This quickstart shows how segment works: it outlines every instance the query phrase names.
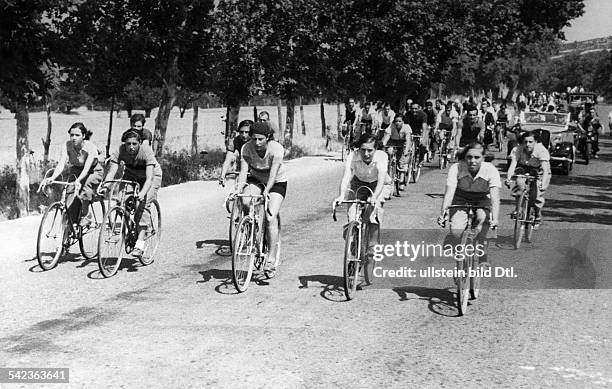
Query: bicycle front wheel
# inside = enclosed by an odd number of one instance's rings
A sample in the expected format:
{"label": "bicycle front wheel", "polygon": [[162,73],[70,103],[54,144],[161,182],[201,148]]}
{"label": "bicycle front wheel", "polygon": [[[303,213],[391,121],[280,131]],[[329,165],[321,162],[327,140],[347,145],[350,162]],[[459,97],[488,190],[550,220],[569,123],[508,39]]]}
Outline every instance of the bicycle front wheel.
{"label": "bicycle front wheel", "polygon": [[519,249],[521,245],[525,231],[525,221],[527,217],[528,198],[523,192],[519,199],[516,211],[516,216],[514,230],[514,245],[515,249]]}
{"label": "bicycle front wheel", "polygon": [[161,238],[162,226],[162,219],[160,206],[157,200],[152,200],[148,208],[144,210],[143,215],[147,230],[145,234],[145,249],[143,250],[143,254],[139,259],[142,264],[146,266],[152,263]]}
{"label": "bicycle front wheel", "polygon": [[[457,277],[456,275],[457,291],[457,305],[460,316],[463,316],[467,311],[470,287],[470,281],[469,272],[471,262],[473,265],[473,256],[467,256],[461,261],[456,261]],[[468,233],[467,229],[463,234],[461,242],[462,247],[466,247],[466,245],[472,243],[471,239],[468,239]]]}
{"label": "bicycle front wheel", "polygon": [[525,240],[528,244],[532,242],[533,228],[535,217],[534,212],[535,214],[533,207],[528,205],[526,213],[525,232]]}
{"label": "bicycle front wheel", "polygon": [[420,177],[421,173],[421,168],[418,162],[415,161],[415,163],[413,166],[413,172],[412,176],[414,184],[415,183],[417,183]]}
{"label": "bicycle front wheel", "polygon": [[37,257],[39,265],[43,270],[49,270],[55,267],[63,253],[65,237],[68,229],[65,211],[61,203],[57,202],[51,205],[45,212],[41,220],[38,233],[37,244]]}
{"label": "bicycle front wheel", "polygon": [[254,227],[254,221],[251,217],[247,216],[240,221],[237,227],[234,239],[235,246],[232,257],[232,277],[235,288],[240,292],[245,292],[248,288],[252,275],[254,262],[257,251],[255,246]]}
{"label": "bicycle front wheel", "polygon": [[347,300],[352,300],[356,292],[359,280],[360,266],[360,254],[361,249],[360,244],[360,231],[357,223],[353,221],[348,224],[346,235],[344,255],[344,289]]}
{"label": "bicycle front wheel", "polygon": [[82,255],[87,259],[94,259],[98,253],[98,245],[99,231],[101,227],[105,211],[105,206],[104,201],[102,199],[90,202],[90,209],[89,213],[91,222],[87,227],[79,227],[80,231],[79,238],[79,245]]}
{"label": "bicycle front wheel", "polygon": [[128,215],[122,207],[116,206],[109,210],[103,219],[103,222],[100,228],[100,235],[98,241],[98,263],[101,274],[106,278],[114,276],[118,270],[120,265],[124,250],[123,251],[124,235],[127,230],[127,223]]}
{"label": "bicycle front wheel", "polygon": [[228,236],[229,240],[228,239],[229,244],[230,252],[233,251],[233,240],[235,232],[240,221],[243,215],[242,207],[235,198],[232,202],[230,217],[229,230]]}

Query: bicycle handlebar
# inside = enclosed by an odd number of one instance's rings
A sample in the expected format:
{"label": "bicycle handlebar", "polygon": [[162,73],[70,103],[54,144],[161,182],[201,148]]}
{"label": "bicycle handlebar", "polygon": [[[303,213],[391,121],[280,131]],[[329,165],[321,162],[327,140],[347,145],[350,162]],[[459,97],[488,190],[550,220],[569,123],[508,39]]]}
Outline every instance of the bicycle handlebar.
{"label": "bicycle handlebar", "polygon": [[237,194],[233,196],[234,198],[239,197],[248,197],[256,199],[263,199],[264,201],[264,206],[267,214],[271,216],[272,216],[272,214],[269,208],[269,202],[270,198],[269,195],[264,196],[264,195],[244,194],[240,193],[242,194]]}
{"label": "bicycle handlebar", "polygon": [[338,205],[347,204],[357,204],[366,205],[371,204],[367,201],[361,200],[356,199],[358,200],[344,200],[340,202],[334,202],[332,206],[333,212],[332,211],[332,216],[334,221],[337,221],[336,212],[337,207]]}

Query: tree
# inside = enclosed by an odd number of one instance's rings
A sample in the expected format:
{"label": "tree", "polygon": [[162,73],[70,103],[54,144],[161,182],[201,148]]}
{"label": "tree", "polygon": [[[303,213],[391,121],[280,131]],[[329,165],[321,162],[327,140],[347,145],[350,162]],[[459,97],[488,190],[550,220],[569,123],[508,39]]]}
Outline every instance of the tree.
{"label": "tree", "polygon": [[[29,105],[38,100],[43,96],[48,86],[54,84],[54,76],[60,67],[55,61],[57,57],[58,49],[54,44],[57,40],[53,26],[54,21],[61,15],[66,13],[72,5],[70,2],[58,2],[50,0],[0,0],[0,70],[0,92],[3,104],[15,113],[17,134],[16,141],[16,158],[17,182],[29,183],[28,172],[23,168],[22,159],[29,151]],[[19,216],[28,214],[27,204],[29,203],[27,186],[17,185],[17,204]]]}
{"label": "tree", "polygon": [[128,117],[131,117],[133,109],[141,109],[145,111],[145,117],[149,118],[153,108],[159,106],[161,98],[161,88],[148,85],[139,78],[137,77],[123,88],[123,96],[122,100],[124,104],[124,107],[128,113]]}

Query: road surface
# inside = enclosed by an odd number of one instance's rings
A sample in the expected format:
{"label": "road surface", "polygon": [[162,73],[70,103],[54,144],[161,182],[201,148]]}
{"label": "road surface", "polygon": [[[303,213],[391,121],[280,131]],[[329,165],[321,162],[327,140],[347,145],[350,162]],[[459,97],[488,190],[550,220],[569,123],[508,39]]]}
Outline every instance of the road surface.
{"label": "road surface", "polygon": [[[103,280],[95,262],[87,262],[74,253],[51,271],[41,272],[34,256],[39,216],[0,223],[3,251],[0,257],[0,367],[70,367],[70,387],[148,388],[153,387],[399,387],[551,387],[612,387],[611,264],[612,206],[612,140],[602,139],[601,158],[588,165],[578,163],[569,177],[555,175],[548,193],[543,224],[532,242],[517,250],[512,249],[509,190],[503,190],[502,223],[497,240],[489,247],[492,266],[511,268],[516,276],[484,279],[482,297],[472,303],[465,317],[457,316],[452,278],[421,278],[377,279],[375,285],[358,292],[356,300],[345,302],[342,286],[342,218],[334,224],[330,209],[342,172],[342,163],[332,157],[314,157],[291,161],[287,197],[282,209],[282,264],[276,279],[253,283],[245,294],[236,294],[231,281],[231,264],[226,242],[228,218],[221,201],[227,191],[213,182],[192,182],[162,189],[159,196],[163,215],[163,236],[156,262],[146,268],[128,258],[115,277]],[[436,226],[446,172],[426,167],[420,181],[386,204],[382,238],[387,245],[405,241],[435,243],[444,241],[445,231]],[[452,267],[452,263],[424,257],[411,262],[386,257],[384,266]],[[1,388],[21,386],[0,384]]]}

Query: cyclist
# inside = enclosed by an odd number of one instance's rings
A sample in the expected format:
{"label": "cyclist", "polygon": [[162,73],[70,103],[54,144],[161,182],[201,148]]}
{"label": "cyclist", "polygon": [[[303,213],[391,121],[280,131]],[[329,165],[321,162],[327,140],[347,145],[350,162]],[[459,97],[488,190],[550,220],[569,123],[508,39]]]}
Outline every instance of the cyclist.
{"label": "cyclist", "polygon": [[[371,202],[365,212],[363,221],[369,224],[368,228],[369,234],[367,238],[368,244],[367,254],[368,262],[367,266],[372,264],[374,246],[378,243],[377,239],[383,215],[383,205],[389,191],[389,185],[384,184],[389,181],[388,173],[388,156],[384,151],[378,150],[376,137],[368,134],[363,134],[356,143],[357,150],[353,151],[347,158],[344,174],[340,186],[339,195],[334,201],[335,205],[344,200],[349,189],[355,198]],[[357,216],[354,204],[349,209],[348,214],[349,220],[355,220]],[[372,190],[373,194],[371,197],[369,191],[356,191],[364,186]]]}
{"label": "cyclist", "polygon": [[[140,226],[137,241],[132,252],[133,257],[142,257],[145,247],[145,240],[147,221],[141,220],[144,209],[149,207],[152,201],[157,198],[157,193],[162,183],[162,170],[160,165],[156,159],[153,150],[146,143],[142,144],[143,141],[137,131],[133,130],[123,134],[124,142],[111,156],[110,160],[111,164],[105,180],[111,180],[115,177],[120,163],[124,162],[124,179],[137,182],[140,186],[140,190],[136,195],[139,201],[139,206],[136,210],[135,221]],[[105,191],[106,187],[102,187],[101,192]]]}
{"label": "cyclist", "polygon": [[429,159],[431,159],[431,154],[437,152],[439,144],[438,139],[435,138],[435,133],[433,130],[435,126],[438,112],[433,108],[433,102],[428,101],[425,103],[425,107],[424,111],[427,117],[427,123],[429,135],[429,141],[430,147],[428,151],[429,153]]}
{"label": "cyclist", "polygon": [[448,151],[449,146],[455,148],[451,146],[455,139],[457,134],[457,119],[455,115],[453,115],[453,103],[449,101],[441,112],[437,116],[435,126],[435,133],[439,143],[442,144],[443,141],[446,140],[446,147]]}
{"label": "cyclist", "polygon": [[130,124],[131,128],[125,131],[122,135],[122,142],[125,142],[124,136],[130,131],[136,131],[140,136],[141,142],[145,142],[148,146],[152,147],[153,139],[153,134],[147,129],[143,127],[146,121],[144,114],[133,114],[130,118]]}
{"label": "cyclist", "polygon": [[[380,128],[380,130],[386,130],[391,124],[392,123],[395,116],[395,112],[391,109],[391,107],[389,103],[385,103],[382,110],[380,111],[379,116],[377,121]],[[384,134],[384,131],[381,133]]]}
{"label": "cyclist", "polygon": [[486,148],[495,142],[494,135],[495,116],[490,109],[489,102],[484,98],[481,104],[481,117],[484,124],[483,142]]}
{"label": "cyclist", "polygon": [[346,107],[344,124],[346,124],[346,132],[345,136],[348,134],[350,141],[354,140],[355,132],[358,128],[358,126],[361,120],[361,115],[355,104],[355,100],[352,98],[350,98]]}
{"label": "cyclist", "polygon": [[[98,184],[101,182],[104,172],[103,166],[99,161],[98,149],[94,143],[89,140],[92,134],[81,122],[76,122],[69,129],[70,140],[66,142],[65,147],[62,151],[58,164],[50,177],[45,179],[43,183],[45,185],[55,180],[62,172],[68,163],[70,166],[70,174],[76,176],[73,189],[69,188],[67,194],[67,201],[68,211],[71,220],[78,220],[78,217],[83,209],[89,211],[89,205],[93,197]],[[83,217],[80,221],[80,225],[84,227],[92,223],[89,214]]]}
{"label": "cyclist", "polygon": [[481,140],[484,134],[484,124],[478,120],[478,111],[476,106],[469,106],[465,109],[467,113],[465,117],[461,122],[460,126],[459,139],[459,147],[463,147],[473,142]]}
{"label": "cyclist", "polygon": [[236,171],[239,171],[240,165],[239,163],[241,150],[245,143],[249,141],[249,136],[250,128],[253,123],[251,120],[244,120],[239,123],[237,136],[233,139],[232,143],[228,145],[225,159],[222,168],[221,174],[219,178],[219,184],[225,187],[226,175],[232,166],[236,167]]}
{"label": "cyclist", "polygon": [[[531,190],[529,194],[529,202],[535,206],[535,212],[534,229],[540,226],[541,220],[541,211],[545,201],[543,195],[544,191],[548,188],[551,178],[550,159],[550,155],[547,149],[542,144],[537,142],[536,135],[533,131],[529,131],[521,135],[521,145],[514,147],[510,154],[511,162],[507,173],[506,186],[510,189],[511,181],[511,177],[515,174],[523,174],[528,173],[537,177],[537,185],[531,185]],[[518,204],[519,197],[526,186],[526,178],[517,178],[515,184],[512,188],[512,194],[515,198]]]}
{"label": "cyclist", "polygon": [[[467,211],[462,209],[451,209],[448,216],[449,205],[463,205],[467,204],[482,208],[478,208],[475,213],[476,220],[473,224],[481,237],[486,238],[490,227],[497,226],[499,218],[500,198],[501,179],[498,171],[493,164],[484,161],[484,147],[482,143],[475,141],[469,143],[459,155],[460,161],[454,164],[449,168],[444,199],[442,204],[438,223],[442,225],[449,215],[451,236],[458,240],[467,226]],[[490,207],[490,211],[483,209],[485,207]]]}
{"label": "cyclist", "polygon": [[[284,149],[282,145],[274,140],[274,132],[267,121],[254,123],[250,129],[251,140],[242,147],[241,156],[241,167],[237,182],[237,188],[244,189],[244,194],[269,196],[269,213],[265,212],[267,223],[266,235],[269,249],[265,269],[273,271],[273,263],[268,260],[276,257],[277,245],[279,240],[278,215],[283,202],[286,196],[287,178],[283,165]],[[243,200],[243,206],[248,207],[249,201],[245,196]]]}
{"label": "cyclist", "polygon": [[394,153],[399,156],[397,160],[397,169],[399,173],[399,177],[398,177],[400,184],[399,189],[404,191],[405,187],[404,183],[406,174],[408,167],[408,162],[409,158],[408,154],[411,144],[411,137],[412,131],[410,126],[403,121],[403,116],[400,114],[396,114],[394,118],[393,123],[385,130],[385,134],[382,140],[382,145],[387,147],[387,153],[390,160],[391,147]]}
{"label": "cyclist", "polygon": [[427,154],[427,148],[429,133],[427,122],[427,114],[420,109],[418,104],[413,102],[410,107],[410,111],[408,111],[405,118],[407,122],[412,130],[413,135],[420,135],[421,139],[418,152],[418,161],[419,165],[422,165],[423,159],[426,152]]}
{"label": "cyclist", "polygon": [[362,110],[361,115],[361,120],[360,124],[361,128],[361,134],[366,133],[372,133],[373,119],[374,115],[371,110],[371,103],[366,101]]}

